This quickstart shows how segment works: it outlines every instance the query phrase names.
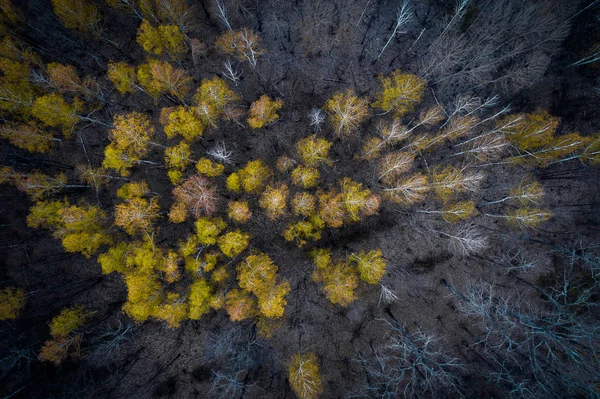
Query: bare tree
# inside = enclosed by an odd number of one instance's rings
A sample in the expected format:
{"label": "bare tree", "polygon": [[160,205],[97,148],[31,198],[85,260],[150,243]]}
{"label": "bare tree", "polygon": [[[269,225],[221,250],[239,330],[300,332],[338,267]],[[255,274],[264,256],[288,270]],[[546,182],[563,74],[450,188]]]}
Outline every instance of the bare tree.
{"label": "bare tree", "polygon": [[235,156],[233,151],[228,150],[224,142],[220,141],[213,147],[207,151],[207,154],[218,162],[229,164],[232,164]]}
{"label": "bare tree", "polygon": [[581,394],[585,396],[593,390],[590,382],[600,369],[600,361],[594,348],[600,343],[600,328],[589,325],[573,312],[563,306],[556,306],[555,300],[548,302],[548,306],[534,307],[520,295],[514,295],[510,298],[497,293],[494,284],[468,282],[465,293],[461,293],[454,287],[446,285],[459,299],[457,309],[462,313],[476,320],[482,333],[475,344],[482,344],[488,358],[496,362],[498,370],[492,374],[497,378],[511,382],[512,387],[520,392],[530,392],[536,396],[561,397],[565,392],[569,392],[569,396]]}
{"label": "bare tree", "polygon": [[382,55],[392,40],[396,35],[401,27],[408,23],[412,18],[413,16],[410,9],[408,0],[404,0],[402,4],[398,9],[396,14],[395,25],[393,30],[389,38],[377,57],[375,61],[379,60]]}
{"label": "bare tree", "polygon": [[317,108],[314,108],[309,111],[308,117],[309,119],[309,124],[312,129],[316,132],[320,132],[322,124],[325,122],[325,115],[321,109]]}
{"label": "bare tree", "polygon": [[385,336],[385,344],[376,348],[372,346],[372,360],[364,354],[358,351],[358,360],[367,378],[362,393],[366,396],[384,398],[411,397],[430,397],[445,396],[452,392],[460,392],[460,379],[457,373],[462,367],[457,359],[440,350],[437,338],[418,329],[415,333],[410,333],[395,320],[379,319],[386,324],[388,330]]}
{"label": "bare tree", "polygon": [[227,11],[223,0],[215,0],[216,5],[217,9],[217,14],[219,18],[227,28],[231,31],[233,30],[230,24],[229,20],[227,16]]}
{"label": "bare tree", "polygon": [[488,238],[482,234],[481,230],[474,225],[470,224],[464,224],[454,231],[450,233],[432,229],[431,231],[442,235],[449,238],[449,244],[448,246],[450,251],[457,254],[466,255],[479,254],[489,247]]}
{"label": "bare tree", "polygon": [[223,73],[223,76],[232,81],[236,86],[240,83],[240,79],[243,73],[243,71],[239,71],[237,67],[234,68],[230,60],[229,59],[224,62],[224,66],[225,70]]}
{"label": "bare tree", "polygon": [[439,27],[441,32],[425,52],[422,74],[441,88],[449,93],[460,87],[462,91],[466,88],[494,87],[505,93],[513,93],[534,83],[546,70],[549,60],[569,32],[569,23],[566,17],[569,5],[558,5],[552,1],[524,2],[513,0],[501,2],[487,2],[478,6],[478,13],[468,24],[467,29],[457,21],[465,21],[468,0],[458,1],[455,13],[450,22]]}

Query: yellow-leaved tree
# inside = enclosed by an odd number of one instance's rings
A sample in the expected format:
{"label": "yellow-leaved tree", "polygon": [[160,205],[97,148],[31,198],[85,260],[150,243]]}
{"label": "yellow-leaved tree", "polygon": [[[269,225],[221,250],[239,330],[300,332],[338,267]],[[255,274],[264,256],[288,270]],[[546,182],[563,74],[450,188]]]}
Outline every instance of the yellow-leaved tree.
{"label": "yellow-leaved tree", "polygon": [[320,165],[329,165],[333,163],[328,156],[332,143],[322,138],[318,138],[315,134],[300,140],[296,143],[296,151],[303,164],[308,167],[316,167]]}
{"label": "yellow-leaved tree", "polygon": [[99,38],[102,31],[101,26],[102,16],[98,7],[93,3],[88,0],[51,0],[55,13],[66,28],[71,29],[85,36]]}
{"label": "yellow-leaved tree", "polygon": [[54,317],[50,323],[50,332],[53,338],[45,342],[41,349],[39,356],[40,360],[44,361],[48,361],[58,365],[64,361],[67,357],[78,358],[82,335],[78,330],[87,323],[92,314],[80,306],[63,309],[60,314]]}
{"label": "yellow-leaved tree", "polygon": [[127,94],[134,93],[137,88],[136,72],[134,67],[124,62],[115,62],[111,61],[108,65],[107,74],[108,79],[110,80],[118,91],[123,94]]}
{"label": "yellow-leaved tree", "polygon": [[248,222],[248,220],[252,217],[252,213],[249,208],[247,201],[230,201],[228,204],[228,217],[239,223],[243,224]]}
{"label": "yellow-leaved tree", "polygon": [[381,279],[385,273],[386,269],[386,262],[380,249],[372,250],[368,252],[361,251],[357,254],[352,254],[349,259],[350,261],[355,263],[361,279],[362,280],[370,284],[377,284]]}
{"label": "yellow-leaved tree", "polygon": [[241,321],[254,316],[256,313],[256,301],[251,297],[249,293],[243,290],[233,289],[226,294],[224,305],[231,321]]}
{"label": "yellow-leaved tree", "polygon": [[19,288],[10,287],[6,287],[0,290],[0,321],[12,319],[16,319],[25,305],[26,301],[26,295],[25,291]]}
{"label": "yellow-leaved tree", "polygon": [[263,191],[267,183],[272,176],[272,171],[262,160],[254,160],[247,163],[243,169],[241,169],[237,172],[230,175],[227,180],[227,185],[230,190],[237,192],[239,192],[243,189],[246,193],[253,194],[258,194]]}
{"label": "yellow-leaved tree", "polygon": [[218,243],[219,247],[224,254],[229,257],[235,257],[247,248],[249,243],[250,235],[239,230],[235,230],[227,233],[218,238]]}
{"label": "yellow-leaved tree", "polygon": [[68,252],[79,252],[89,258],[104,245],[110,244],[112,240],[105,227],[107,216],[100,208],[88,205],[71,206],[65,201],[39,201],[31,208],[27,220],[28,226],[36,228],[42,227],[54,230],[53,236],[62,240],[63,247]]}
{"label": "yellow-leaved tree", "polygon": [[162,95],[170,95],[181,102],[188,92],[191,78],[184,69],[179,68],[175,68],[169,63],[165,61],[153,60],[149,60],[148,62],[139,66],[137,72],[137,78],[140,85],[143,90],[156,99]]}
{"label": "yellow-leaved tree", "polygon": [[344,92],[337,93],[325,103],[325,108],[329,113],[331,122],[335,130],[336,136],[343,138],[348,137],[357,131],[360,125],[368,118],[369,104],[368,99],[361,99],[356,96],[353,89],[349,89]]}
{"label": "yellow-leaved tree", "polygon": [[299,399],[315,399],[323,392],[323,387],[322,378],[319,371],[318,358],[314,353],[307,353],[303,354],[295,354],[288,364],[289,382],[292,389]]}
{"label": "yellow-leaved tree", "polygon": [[153,137],[154,132],[154,128],[149,119],[146,115],[136,112],[115,116],[113,122],[113,127],[109,132],[109,138],[112,142],[105,149],[105,158],[103,162],[103,167],[117,170],[123,176],[129,175],[129,169],[141,160],[140,158],[147,154],[148,150],[148,145]]}
{"label": "yellow-leaved tree", "polygon": [[176,25],[161,25],[154,27],[148,20],[144,19],[138,29],[137,37],[137,41],[146,52],[159,56],[163,54],[163,52],[167,53],[170,57],[175,58],[186,50],[185,41],[185,36]]}
{"label": "yellow-leaved tree", "polygon": [[286,215],[289,192],[288,186],[284,184],[280,184],[276,186],[268,186],[259,199],[259,204],[265,211],[269,219],[274,220]]}
{"label": "yellow-leaved tree", "polygon": [[127,199],[126,204],[117,204],[115,207],[115,225],[124,229],[127,234],[134,235],[137,233],[149,233],[153,228],[152,224],[159,216],[159,212],[160,208],[156,198],[147,199],[139,197]]}
{"label": "yellow-leaved tree", "polygon": [[359,281],[356,268],[349,264],[341,260],[332,261],[330,251],[325,249],[317,249],[310,252],[316,267],[313,276],[313,281],[323,283],[323,288],[326,295],[330,302],[345,307],[357,298],[354,291],[358,285]]}
{"label": "yellow-leaved tree", "polygon": [[60,127],[66,138],[70,137],[75,126],[79,121],[79,114],[83,108],[83,104],[79,99],[75,98],[72,103],[68,103],[62,96],[56,93],[53,93],[36,98],[33,104],[32,111],[32,115],[41,121],[44,125],[52,127]]}
{"label": "yellow-leaved tree", "polygon": [[217,121],[228,113],[228,108],[234,106],[231,104],[239,101],[239,96],[227,86],[226,82],[216,76],[210,79],[203,79],[200,86],[194,96],[194,101],[196,105],[196,112],[204,124],[211,126],[216,126]]}
{"label": "yellow-leaved tree", "polygon": [[373,107],[381,109],[386,112],[392,112],[396,118],[400,118],[413,111],[415,106],[421,101],[427,82],[415,75],[401,73],[398,69],[388,77],[384,76],[380,77],[381,89],[376,95],[377,101],[372,104]]}
{"label": "yellow-leaved tree", "polygon": [[189,318],[193,320],[198,320],[203,315],[210,311],[210,304],[213,297],[213,289],[207,281],[203,279],[199,279],[190,285],[189,302]]}
{"label": "yellow-leaved tree", "polygon": [[26,150],[30,152],[45,153],[49,152],[53,143],[63,141],[54,137],[51,132],[43,130],[33,122],[30,122],[26,124],[9,123],[0,127],[0,136],[8,140],[13,146]]}
{"label": "yellow-leaved tree", "polygon": [[165,164],[167,169],[167,173],[169,178],[174,185],[180,183],[183,177],[183,172],[191,161],[191,151],[189,146],[186,142],[182,142],[177,145],[165,148]]}
{"label": "yellow-leaved tree", "polygon": [[195,110],[182,106],[174,108],[163,108],[161,111],[160,121],[164,126],[164,131],[168,138],[172,138],[179,135],[189,143],[202,136],[204,128],[202,121],[196,115]]}

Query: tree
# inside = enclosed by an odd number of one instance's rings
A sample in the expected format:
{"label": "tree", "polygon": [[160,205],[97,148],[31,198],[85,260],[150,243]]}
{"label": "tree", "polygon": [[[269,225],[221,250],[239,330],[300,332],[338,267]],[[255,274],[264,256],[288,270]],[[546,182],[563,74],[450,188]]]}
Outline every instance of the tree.
{"label": "tree", "polygon": [[476,192],[485,179],[486,177],[483,172],[470,170],[461,169],[451,166],[444,168],[438,168],[433,171],[430,178],[430,186],[435,193],[443,202],[447,202],[458,193],[467,192]]}
{"label": "tree", "polygon": [[486,205],[490,205],[500,203],[507,201],[512,201],[520,203],[522,205],[526,205],[530,203],[538,206],[544,195],[544,188],[539,182],[534,180],[531,178],[525,178],[516,186],[510,190],[509,195],[501,199],[495,201],[487,202]]}
{"label": "tree", "polygon": [[320,217],[329,227],[338,228],[344,224],[345,218],[345,209],[342,194],[333,192],[318,192],[317,195],[319,202],[319,209],[318,213]]}
{"label": "tree", "polygon": [[51,145],[55,142],[60,142],[63,140],[56,138],[49,132],[45,131],[37,126],[35,123],[30,123],[26,124],[6,124],[0,127],[0,136],[8,140],[13,145],[19,148],[24,149],[30,152],[47,153],[51,150]]}
{"label": "tree", "polygon": [[317,138],[316,134],[299,140],[296,144],[296,149],[298,156],[307,167],[316,167],[322,164],[329,165],[332,163],[328,156],[332,143],[322,138]]}
{"label": "tree", "polygon": [[381,89],[376,95],[377,101],[372,104],[373,107],[382,109],[386,112],[392,112],[396,118],[401,118],[414,110],[414,106],[420,102],[422,98],[424,90],[427,84],[425,80],[413,75],[401,73],[398,69],[392,73],[390,77],[380,77]]}
{"label": "tree", "polygon": [[210,177],[214,177],[218,176],[222,174],[224,170],[224,165],[214,162],[207,158],[202,158],[197,162],[196,167],[197,171],[201,174]]}
{"label": "tree", "polygon": [[178,328],[182,322],[188,318],[188,313],[189,313],[187,304],[179,294],[171,292],[168,292],[164,301],[154,310],[153,316],[166,322],[168,327],[173,328]]}
{"label": "tree", "polygon": [[250,235],[246,233],[243,233],[239,230],[235,230],[219,237],[218,242],[219,247],[224,254],[229,257],[234,257],[241,253],[247,248],[249,243]]}
{"label": "tree", "polygon": [[166,52],[170,57],[174,58],[185,51],[186,51],[185,40],[185,36],[176,25],[160,25],[156,28],[146,20],[144,19],[138,29],[137,38],[137,42],[147,52],[159,56]]}
{"label": "tree", "polygon": [[384,156],[380,161],[378,167],[378,179],[385,184],[389,184],[397,180],[400,176],[409,171],[413,164],[414,160],[414,155],[403,152],[391,152]]}
{"label": "tree", "polygon": [[30,213],[27,219],[27,224],[31,227],[37,228],[41,227],[54,229],[53,236],[62,240],[63,247],[68,252],[79,252],[88,258],[99,250],[101,246],[112,243],[112,239],[108,234],[104,227],[107,217],[106,213],[96,207],[86,205],[78,206],[69,206],[68,202],[54,201],[52,202],[38,202],[30,209]]}
{"label": "tree", "polygon": [[436,230],[431,230],[449,238],[449,249],[454,253],[462,255],[467,255],[476,254],[484,251],[489,245],[487,237],[483,235],[480,229],[471,224],[464,224],[454,231],[455,232],[448,233]]}
{"label": "tree", "polygon": [[307,219],[301,220],[295,223],[290,224],[282,234],[286,241],[296,241],[296,243],[299,248],[306,244],[309,240],[314,241],[321,239],[321,233],[326,224],[317,214],[311,214]]}
{"label": "tree", "polygon": [[188,215],[187,209],[185,204],[180,202],[175,202],[171,208],[168,215],[169,219],[170,222],[175,223],[183,223],[187,217]]}
{"label": "tree", "polygon": [[[239,184],[247,194],[258,194],[263,191],[268,181],[272,177],[272,172],[270,168],[260,160],[254,160],[247,163],[244,168],[239,170],[237,173],[239,180]],[[228,180],[228,187],[229,185],[229,178]]]}
{"label": "tree", "polygon": [[110,80],[118,91],[123,94],[129,94],[134,93],[137,87],[137,84],[135,68],[124,62],[115,62],[111,61],[108,65],[107,74],[108,79]]}
{"label": "tree", "polygon": [[274,123],[279,117],[277,112],[283,105],[283,100],[279,99],[275,100],[271,100],[269,96],[265,94],[251,104],[248,115],[248,123],[251,128],[258,129]]}
{"label": "tree", "polygon": [[113,120],[113,127],[109,132],[109,137],[111,144],[105,148],[105,158],[103,162],[103,167],[118,170],[123,175],[127,175],[131,167],[141,160],[139,159],[148,153],[148,145],[152,140],[154,133],[154,128],[149,119],[146,115],[136,112],[132,112],[127,114],[116,115]]}
{"label": "tree", "polygon": [[189,146],[186,142],[182,142],[175,146],[165,148],[165,162],[169,178],[173,184],[179,184],[183,176],[183,172],[191,161],[191,151]]}
{"label": "tree", "polygon": [[53,177],[34,171],[33,173],[27,174],[23,174],[13,173],[13,179],[15,179],[15,186],[21,191],[31,196],[31,198],[35,201],[42,199],[45,197],[52,195],[67,187],[71,187],[67,183],[67,179],[64,174],[60,174]]}
{"label": "tree", "polygon": [[147,152],[147,145],[153,137],[154,132],[154,128],[150,120],[146,115],[136,112],[127,113],[129,114],[115,115],[113,122],[113,127],[109,132],[109,137],[117,149],[141,156]]}
{"label": "tree", "polygon": [[243,61],[248,61],[253,68],[257,66],[258,57],[266,53],[266,50],[261,48],[260,37],[258,34],[246,28],[241,29],[243,30],[235,31],[228,30],[215,40],[215,46],[225,53],[231,54]]}
{"label": "tree", "polygon": [[193,320],[198,320],[203,315],[210,311],[210,303],[213,294],[213,290],[206,280],[200,279],[193,282],[190,287],[189,300],[189,318]]}
{"label": "tree", "polygon": [[367,216],[375,214],[378,210],[380,201],[378,197],[372,194],[370,190],[362,188],[362,184],[356,182],[351,179],[346,177],[340,181],[342,203],[346,213],[349,217],[351,221],[358,222],[362,216]]}
{"label": "tree", "polygon": [[50,323],[50,334],[54,337],[65,337],[75,330],[83,326],[90,317],[90,313],[79,306],[66,308],[61,311],[59,315],[55,316]]}
{"label": "tree", "polygon": [[146,195],[150,193],[150,190],[145,180],[134,182],[130,182],[123,185],[117,190],[117,197],[124,199],[128,199],[146,196]]}
{"label": "tree", "polygon": [[72,134],[72,130],[79,121],[78,113],[82,110],[83,105],[79,99],[75,98],[71,104],[67,103],[61,95],[54,93],[36,98],[33,104],[32,111],[32,115],[38,119],[47,126],[54,127],[60,127],[65,137],[69,138]]}
{"label": "tree", "polygon": [[237,279],[240,287],[246,291],[254,294],[258,296],[265,290],[265,287],[269,287],[274,285],[276,281],[278,268],[273,262],[269,256],[263,253],[259,253],[257,254],[249,255],[241,262],[236,266],[237,274]]}
{"label": "tree", "polygon": [[301,188],[308,189],[316,186],[320,176],[319,170],[315,168],[301,166],[297,166],[291,173],[292,183],[297,186]]}
{"label": "tree", "polygon": [[416,211],[421,213],[438,214],[442,215],[445,221],[451,223],[455,223],[459,221],[467,219],[477,214],[477,209],[476,209],[474,201],[463,201],[447,205],[443,210],[422,210]]}
{"label": "tree", "polygon": [[252,217],[252,213],[249,208],[247,201],[230,201],[228,205],[228,217],[239,223],[243,224],[248,222],[248,220]]}
{"label": "tree", "polygon": [[316,267],[313,273],[313,280],[316,282],[323,282],[325,293],[330,302],[345,307],[356,299],[354,291],[358,285],[359,281],[356,269],[349,264],[340,260],[332,261],[328,250],[318,250],[312,252],[311,256]]}
{"label": "tree", "polygon": [[141,87],[150,95],[156,99],[160,96],[167,93],[175,97],[177,100],[182,101],[188,92],[191,79],[184,69],[176,68],[166,61],[150,60],[146,63],[139,66],[137,72],[137,78]]}
{"label": "tree", "polygon": [[325,103],[325,108],[328,112],[337,137],[344,138],[349,136],[357,130],[360,124],[368,118],[368,100],[358,98],[352,89],[348,89],[347,91],[336,94]]}
{"label": "tree", "polygon": [[283,316],[287,303],[285,296],[290,292],[290,286],[288,281],[285,281],[279,284],[275,284],[269,287],[262,292],[258,294],[258,308],[262,315],[269,318],[279,318]]}
{"label": "tree", "polygon": [[61,311],[59,315],[55,316],[49,324],[52,339],[45,342],[40,352],[39,357],[41,361],[51,361],[57,366],[70,355],[75,358],[79,356],[79,350],[82,334],[75,332],[87,323],[92,314],[80,306],[66,308]]}
{"label": "tree", "polygon": [[424,332],[420,329],[413,333],[409,333],[391,314],[393,321],[383,320],[388,326],[388,332],[383,334],[384,342],[378,347],[374,345],[372,351],[374,359],[370,360],[360,351],[358,359],[366,376],[364,394],[374,395],[386,397],[390,395],[408,397],[433,397],[444,396],[451,392],[460,392],[460,379],[456,372],[462,368],[458,359],[452,357],[441,349],[437,338]]}
{"label": "tree", "polygon": [[367,253],[361,250],[358,255],[353,253],[350,257],[350,261],[355,263],[362,280],[370,284],[377,284],[381,279],[385,273],[386,269],[386,262],[380,249],[372,250]]}
{"label": "tree", "polygon": [[94,167],[88,164],[78,164],[75,169],[78,176],[82,180],[97,191],[108,185],[112,177],[109,175],[107,170],[101,167]]}
{"label": "tree", "polygon": [[284,184],[281,184],[277,186],[267,186],[266,190],[260,195],[259,204],[265,211],[269,219],[275,220],[286,214],[289,191],[288,186]]}
{"label": "tree", "polygon": [[239,101],[239,96],[227,86],[226,82],[216,76],[211,79],[203,79],[200,86],[194,96],[194,101],[196,105],[196,112],[206,125],[216,126],[217,120],[225,116],[227,108],[233,103]]}
{"label": "tree", "polygon": [[185,107],[177,107],[175,108],[162,108],[161,113],[160,121],[164,126],[164,131],[168,138],[173,138],[177,135],[179,135],[188,142],[191,142],[202,136],[204,128],[204,124],[202,122],[196,115],[193,109]]}
{"label": "tree", "polygon": [[301,192],[295,194],[291,201],[291,204],[293,212],[296,216],[304,216],[306,217],[314,213],[316,209],[316,200],[315,196],[309,193],[305,192]]}
{"label": "tree", "polygon": [[128,315],[136,322],[140,323],[146,320],[154,314],[161,303],[163,299],[163,289],[155,274],[142,271],[138,271],[125,274],[125,281],[128,291],[127,301],[123,307],[123,311]]}
{"label": "tree", "polygon": [[87,1],[75,0],[51,0],[55,13],[66,28],[74,30],[81,34],[95,38],[99,38],[101,33],[101,21],[102,17],[100,11],[96,5]]}
{"label": "tree", "polygon": [[50,63],[47,65],[48,81],[49,86],[61,93],[71,92],[74,93],[84,92],[86,89],[86,85],[79,76],[74,66],[70,65],[65,65],[57,63]]}
{"label": "tree", "polygon": [[255,307],[256,307],[255,300],[246,291],[234,289],[227,293],[225,300],[225,309],[229,316],[231,321],[241,321],[253,316],[256,312]]}
{"label": "tree", "polygon": [[195,216],[198,217],[204,214],[209,215],[215,212],[218,200],[217,192],[215,186],[207,179],[199,175],[195,175],[183,181],[185,182],[173,190],[173,195],[177,202],[184,204],[189,211]]}
{"label": "tree", "polygon": [[181,274],[179,266],[181,260],[178,255],[175,251],[169,250],[163,258],[163,261],[159,269],[164,273],[164,280],[168,283],[173,283],[177,281],[181,278]]}
{"label": "tree", "polygon": [[403,205],[411,205],[414,203],[424,200],[426,193],[431,189],[427,177],[420,173],[418,173],[408,177],[399,179],[383,189],[384,197],[393,202]]}
{"label": "tree", "polygon": [[12,319],[16,319],[19,315],[24,307],[26,302],[26,294],[24,290],[18,288],[10,287],[6,287],[0,290],[0,321]]}
{"label": "tree", "polygon": [[139,232],[142,233],[148,233],[152,228],[152,224],[159,216],[159,212],[160,208],[155,198],[151,198],[149,201],[143,198],[136,198],[128,199],[125,204],[119,204],[115,206],[115,225],[123,228],[128,233],[126,234],[134,235]]}
{"label": "tree", "polygon": [[500,218],[504,218],[509,223],[514,226],[523,228],[530,227],[535,227],[541,223],[547,221],[553,217],[554,213],[548,210],[536,208],[526,207],[524,208],[519,208],[510,210],[505,214],[501,215],[489,214],[484,214],[487,216]]}
{"label": "tree", "polygon": [[289,379],[290,385],[295,394],[301,399],[315,399],[322,393],[323,389],[322,377],[320,376],[317,356],[313,353],[307,353],[305,354],[296,354],[290,361],[288,365]]}
{"label": "tree", "polygon": [[213,245],[217,243],[217,238],[222,231],[226,228],[226,223],[222,219],[218,218],[210,218],[202,217],[197,220],[195,224],[197,237],[200,244],[207,245]]}

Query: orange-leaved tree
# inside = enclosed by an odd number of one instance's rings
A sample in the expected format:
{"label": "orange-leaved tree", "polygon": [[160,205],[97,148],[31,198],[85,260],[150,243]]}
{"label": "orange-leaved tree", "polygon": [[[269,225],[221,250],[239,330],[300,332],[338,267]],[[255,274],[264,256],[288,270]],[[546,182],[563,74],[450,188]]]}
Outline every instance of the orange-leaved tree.
{"label": "orange-leaved tree", "polygon": [[274,123],[279,117],[277,112],[283,105],[283,100],[279,99],[273,100],[267,95],[265,94],[251,104],[248,115],[248,123],[251,128],[258,129]]}
{"label": "orange-leaved tree", "polygon": [[229,54],[235,55],[238,59],[248,61],[252,67],[256,67],[259,56],[264,54],[267,52],[261,46],[259,35],[251,30],[244,28],[242,30],[236,31],[228,30],[215,40],[215,44],[219,49]]}

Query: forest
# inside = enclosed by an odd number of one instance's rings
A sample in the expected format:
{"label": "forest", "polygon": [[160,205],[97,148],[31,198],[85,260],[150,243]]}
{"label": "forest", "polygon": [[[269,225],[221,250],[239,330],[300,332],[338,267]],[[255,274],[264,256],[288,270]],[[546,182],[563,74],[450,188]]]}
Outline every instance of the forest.
{"label": "forest", "polygon": [[0,398],[600,398],[600,0],[0,0]]}

